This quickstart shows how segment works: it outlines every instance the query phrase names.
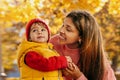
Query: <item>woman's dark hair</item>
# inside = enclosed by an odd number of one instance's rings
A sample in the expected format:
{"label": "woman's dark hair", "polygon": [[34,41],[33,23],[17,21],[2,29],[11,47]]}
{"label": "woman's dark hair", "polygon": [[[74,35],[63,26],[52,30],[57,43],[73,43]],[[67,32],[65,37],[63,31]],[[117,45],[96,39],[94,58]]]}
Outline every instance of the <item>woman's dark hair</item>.
{"label": "woman's dark hair", "polygon": [[78,30],[79,32],[79,36],[81,37],[80,52],[80,58],[78,62],[78,65],[81,71],[86,76],[88,80],[101,80],[103,79],[104,69],[104,58],[103,54],[104,52],[102,42],[102,38],[100,30],[97,23],[96,22],[95,18],[89,13],[86,11],[73,11],[71,12],[65,17],[70,18],[71,18],[73,23]]}

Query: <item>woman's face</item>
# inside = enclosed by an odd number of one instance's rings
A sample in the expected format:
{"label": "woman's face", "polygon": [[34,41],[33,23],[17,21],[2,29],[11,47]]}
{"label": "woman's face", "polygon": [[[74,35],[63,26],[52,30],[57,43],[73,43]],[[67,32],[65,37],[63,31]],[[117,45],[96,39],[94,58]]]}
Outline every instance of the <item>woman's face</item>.
{"label": "woman's face", "polygon": [[73,23],[71,19],[72,18],[66,17],[64,20],[62,27],[60,30],[60,34],[59,39],[61,44],[66,44],[70,46],[75,46],[75,44],[77,48],[78,46],[78,42],[80,38],[79,36],[79,32]]}

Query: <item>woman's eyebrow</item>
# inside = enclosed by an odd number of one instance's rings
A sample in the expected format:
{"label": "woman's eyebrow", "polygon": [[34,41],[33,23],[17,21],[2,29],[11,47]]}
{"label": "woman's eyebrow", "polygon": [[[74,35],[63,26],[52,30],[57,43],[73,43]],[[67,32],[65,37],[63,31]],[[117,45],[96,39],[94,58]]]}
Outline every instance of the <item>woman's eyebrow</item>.
{"label": "woman's eyebrow", "polygon": [[71,29],[72,27],[72,25],[66,24],[66,27]]}

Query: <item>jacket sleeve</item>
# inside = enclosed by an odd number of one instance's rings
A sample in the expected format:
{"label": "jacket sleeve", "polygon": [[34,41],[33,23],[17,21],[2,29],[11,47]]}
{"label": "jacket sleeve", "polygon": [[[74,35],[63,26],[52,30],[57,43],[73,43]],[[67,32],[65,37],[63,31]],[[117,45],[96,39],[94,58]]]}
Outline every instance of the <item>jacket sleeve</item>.
{"label": "jacket sleeve", "polygon": [[[104,73],[103,80],[117,80],[115,76],[114,72],[110,65],[111,64],[106,63],[108,64],[106,69]],[[76,80],[88,80],[84,75],[83,73],[82,76],[81,76]]]}
{"label": "jacket sleeve", "polygon": [[65,57],[63,56],[55,56],[48,58],[46,58],[40,55],[36,52],[34,51],[29,51],[31,52],[27,52],[26,56],[25,54],[25,60],[24,58],[26,65],[27,65],[32,68],[40,71],[51,71],[60,69],[68,67],[67,66],[67,61]]}
{"label": "jacket sleeve", "polygon": [[[79,78],[73,80],[89,80],[84,76],[84,75],[83,73]],[[63,76],[64,78],[64,80],[72,80],[70,77]]]}
{"label": "jacket sleeve", "polygon": [[[107,68],[105,68],[104,77],[103,75],[103,80],[116,80],[116,78],[113,70],[110,65],[111,64],[105,63],[107,64]],[[88,80],[84,75],[83,73],[82,76],[81,76],[76,80]]]}
{"label": "jacket sleeve", "polygon": [[108,65],[105,71],[104,75],[103,80],[117,80],[115,76],[114,72],[111,66],[109,65],[111,64],[105,63],[107,64],[108,64]]}
{"label": "jacket sleeve", "polygon": [[83,73],[78,79],[75,80],[88,80],[84,75]]}

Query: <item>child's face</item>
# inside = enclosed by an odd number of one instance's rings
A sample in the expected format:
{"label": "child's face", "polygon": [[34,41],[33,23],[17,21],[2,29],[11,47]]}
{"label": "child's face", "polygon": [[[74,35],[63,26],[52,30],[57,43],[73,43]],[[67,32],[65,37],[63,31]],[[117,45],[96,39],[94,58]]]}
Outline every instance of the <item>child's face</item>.
{"label": "child's face", "polygon": [[30,40],[33,42],[41,42],[39,43],[43,42],[47,42],[48,38],[48,33],[47,29],[46,29],[44,24],[40,23],[35,23],[31,26],[30,33]]}

